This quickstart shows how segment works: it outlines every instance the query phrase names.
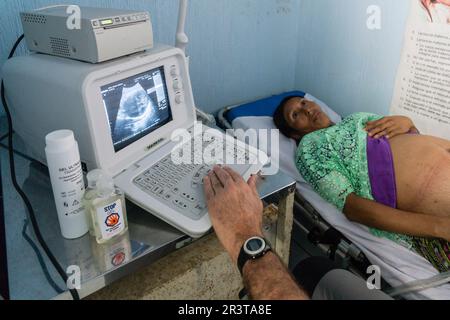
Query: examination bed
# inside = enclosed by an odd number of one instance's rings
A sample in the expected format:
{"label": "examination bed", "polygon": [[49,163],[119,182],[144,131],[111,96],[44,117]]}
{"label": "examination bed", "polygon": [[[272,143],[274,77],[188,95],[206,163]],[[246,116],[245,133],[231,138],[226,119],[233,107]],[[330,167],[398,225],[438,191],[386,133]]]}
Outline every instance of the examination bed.
{"label": "examination bed", "polygon": [[[380,267],[382,279],[387,283],[388,291],[396,292],[395,288],[399,288],[396,293],[406,292],[398,296],[407,299],[450,299],[450,285],[441,283],[448,283],[448,277],[443,280],[434,267],[425,259],[413,251],[390,240],[376,237],[371,234],[368,227],[351,222],[339,211],[335,207],[323,200],[301,176],[295,166],[294,157],[297,147],[294,141],[285,137],[280,134],[279,169],[298,180],[295,210],[295,227],[306,234],[308,239],[328,256],[350,270],[366,277],[370,275],[366,273],[368,266],[373,265]],[[272,118],[273,113],[283,98],[293,95],[302,96],[319,104],[333,122],[337,123],[341,121],[341,117],[324,103],[310,95],[299,91],[292,91],[253,102],[225,108],[221,110],[218,116],[220,125],[227,129],[275,129]],[[259,146],[262,150],[266,151],[271,158],[278,156],[271,149],[270,137],[267,146]],[[424,280],[428,288],[411,287],[411,284],[417,284]]]}

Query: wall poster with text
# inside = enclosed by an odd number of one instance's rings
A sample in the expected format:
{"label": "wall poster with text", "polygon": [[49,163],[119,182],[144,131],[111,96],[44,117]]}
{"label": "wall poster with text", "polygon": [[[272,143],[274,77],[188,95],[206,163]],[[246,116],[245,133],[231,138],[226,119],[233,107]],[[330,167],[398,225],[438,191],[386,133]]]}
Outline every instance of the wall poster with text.
{"label": "wall poster with text", "polygon": [[412,118],[421,133],[436,136],[450,140],[450,0],[412,0],[412,6],[405,33],[404,46],[396,81],[395,89],[391,106],[391,114],[405,115]]}

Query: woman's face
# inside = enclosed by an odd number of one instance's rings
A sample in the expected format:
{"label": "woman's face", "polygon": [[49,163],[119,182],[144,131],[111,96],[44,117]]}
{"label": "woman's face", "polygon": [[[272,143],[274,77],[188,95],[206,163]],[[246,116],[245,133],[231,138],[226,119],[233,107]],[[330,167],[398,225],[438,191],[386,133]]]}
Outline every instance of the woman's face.
{"label": "woman's face", "polygon": [[293,98],[287,102],[284,109],[284,117],[290,127],[297,132],[299,136],[291,137],[297,139],[305,135],[315,131],[330,127],[332,125],[332,121],[328,117],[315,102],[309,101],[303,98]]}

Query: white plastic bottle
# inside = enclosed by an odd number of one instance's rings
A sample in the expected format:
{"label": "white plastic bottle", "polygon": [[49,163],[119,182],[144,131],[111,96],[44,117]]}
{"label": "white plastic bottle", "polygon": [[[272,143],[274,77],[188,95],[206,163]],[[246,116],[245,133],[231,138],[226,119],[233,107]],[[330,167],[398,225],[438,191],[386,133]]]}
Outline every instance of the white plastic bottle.
{"label": "white plastic bottle", "polygon": [[75,239],[85,235],[88,231],[88,226],[83,204],[83,198],[85,189],[78,146],[72,131],[68,130],[59,130],[51,133],[46,136],[46,146],[45,150],[50,177],[62,235],[65,239]]}
{"label": "white plastic bottle", "polygon": [[96,182],[94,188],[89,191],[89,196],[84,198],[85,204],[88,211],[88,215],[91,219],[92,226],[96,240],[99,244],[103,244],[121,236],[128,231],[128,225],[124,193],[119,189],[114,187],[113,179],[103,172],[96,171],[92,174],[87,174],[91,177],[95,177]]}

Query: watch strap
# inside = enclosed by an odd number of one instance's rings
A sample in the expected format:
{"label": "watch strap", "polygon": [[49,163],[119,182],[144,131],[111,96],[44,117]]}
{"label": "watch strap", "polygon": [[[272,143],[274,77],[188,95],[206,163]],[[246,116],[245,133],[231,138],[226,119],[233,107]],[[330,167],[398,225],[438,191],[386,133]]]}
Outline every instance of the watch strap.
{"label": "watch strap", "polygon": [[266,246],[263,251],[259,254],[254,256],[247,254],[244,248],[247,241],[245,242],[241,248],[238,258],[237,262],[238,268],[242,276],[243,274],[243,269],[248,260],[256,260],[264,256],[269,252],[272,250],[270,245],[268,241],[264,239]]}

